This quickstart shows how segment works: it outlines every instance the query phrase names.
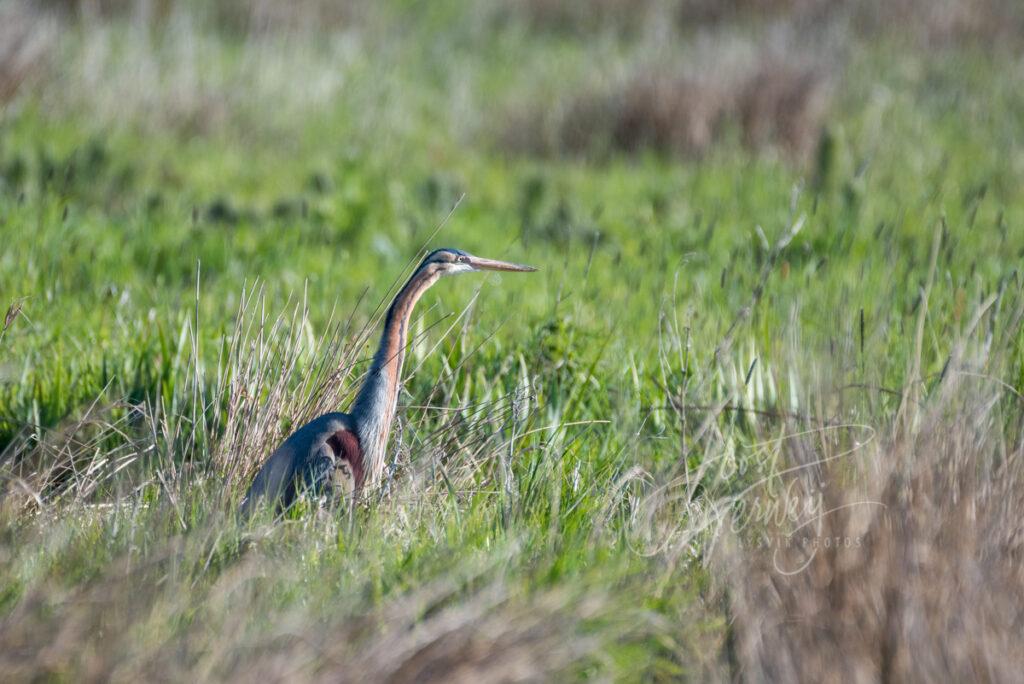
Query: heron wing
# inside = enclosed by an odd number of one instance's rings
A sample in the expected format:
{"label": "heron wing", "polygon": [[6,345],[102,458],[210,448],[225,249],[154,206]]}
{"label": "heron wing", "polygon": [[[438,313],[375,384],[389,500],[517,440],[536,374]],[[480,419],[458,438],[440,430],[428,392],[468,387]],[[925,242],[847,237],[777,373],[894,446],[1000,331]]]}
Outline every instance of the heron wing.
{"label": "heron wing", "polygon": [[[352,431],[345,426],[347,418],[344,414],[325,414],[299,429],[274,451],[257,474],[242,504],[242,513],[246,514],[261,501],[275,504],[279,508],[288,508],[303,488],[312,488],[321,492],[325,483],[329,481],[339,457],[345,455],[336,453],[335,444],[359,442]],[[337,433],[346,433],[345,437],[339,437]]]}
{"label": "heron wing", "polygon": [[303,461],[301,446],[289,439],[271,454],[255,477],[242,503],[242,513],[247,514],[262,501],[278,503],[285,507],[291,504],[295,494],[294,482],[298,465]]}

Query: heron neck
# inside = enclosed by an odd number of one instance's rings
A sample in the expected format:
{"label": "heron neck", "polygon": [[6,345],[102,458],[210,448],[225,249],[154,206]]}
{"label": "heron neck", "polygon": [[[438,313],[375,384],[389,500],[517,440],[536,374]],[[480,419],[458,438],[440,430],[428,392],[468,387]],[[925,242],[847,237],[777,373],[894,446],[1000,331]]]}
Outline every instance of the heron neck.
{"label": "heron neck", "polygon": [[408,338],[408,326],[414,306],[425,291],[436,282],[440,274],[429,265],[415,273],[396,296],[387,313],[380,344],[363,384],[355,400],[351,413],[354,419],[363,452],[365,479],[366,484],[374,484],[380,479],[385,463],[386,448],[396,411],[402,370]]}

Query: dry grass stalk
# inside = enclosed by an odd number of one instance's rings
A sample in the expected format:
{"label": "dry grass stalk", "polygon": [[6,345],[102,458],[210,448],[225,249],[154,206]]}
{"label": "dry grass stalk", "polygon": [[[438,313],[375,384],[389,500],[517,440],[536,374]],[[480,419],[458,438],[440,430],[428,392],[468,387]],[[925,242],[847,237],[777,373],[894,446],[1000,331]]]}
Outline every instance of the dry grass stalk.
{"label": "dry grass stalk", "polygon": [[[136,431],[131,424],[142,417],[142,407],[126,407],[116,404],[102,403],[98,400],[84,409],[80,417],[68,420],[52,430],[26,429],[0,455],[0,502],[8,513],[30,510],[41,511],[57,505],[79,505],[94,501],[98,495],[104,501],[135,490],[144,483],[131,478],[133,464],[155,453],[155,443],[142,436],[132,436]],[[116,491],[108,491],[103,488],[116,483]]]}
{"label": "dry grass stalk", "polygon": [[347,321],[328,324],[327,333],[314,340],[309,325],[305,300],[295,306],[291,315],[268,320],[262,294],[253,288],[242,299],[220,381],[226,392],[226,415],[223,435],[214,451],[213,462],[231,483],[248,481],[263,460],[292,429],[325,412],[338,410],[352,385],[349,377],[373,328],[372,323],[353,331],[351,315]]}

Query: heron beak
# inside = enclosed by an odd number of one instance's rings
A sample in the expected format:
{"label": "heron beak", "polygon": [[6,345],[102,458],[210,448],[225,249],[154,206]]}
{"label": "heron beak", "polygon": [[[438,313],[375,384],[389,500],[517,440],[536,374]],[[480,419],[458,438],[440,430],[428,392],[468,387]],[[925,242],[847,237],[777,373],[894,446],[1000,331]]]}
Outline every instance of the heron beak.
{"label": "heron beak", "polygon": [[533,272],[538,270],[534,267],[473,256],[469,256],[469,263],[474,269],[479,270],[505,271],[516,272]]}

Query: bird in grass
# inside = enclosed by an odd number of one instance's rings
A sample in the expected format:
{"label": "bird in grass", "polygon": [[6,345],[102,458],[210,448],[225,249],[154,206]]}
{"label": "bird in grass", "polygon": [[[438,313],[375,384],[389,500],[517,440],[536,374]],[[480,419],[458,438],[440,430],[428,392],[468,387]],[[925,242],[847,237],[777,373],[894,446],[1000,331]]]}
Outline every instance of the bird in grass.
{"label": "bird in grass", "polygon": [[478,271],[532,272],[536,268],[474,256],[458,249],[444,248],[429,253],[395,297],[386,314],[380,345],[349,413],[335,412],[324,414],[299,428],[273,452],[258,472],[242,503],[242,514],[248,514],[259,504],[274,505],[276,510],[287,509],[300,495],[307,494],[337,500],[354,497],[363,488],[378,483],[384,470],[386,446],[395,416],[410,319],[414,307],[424,292],[445,275]]}

